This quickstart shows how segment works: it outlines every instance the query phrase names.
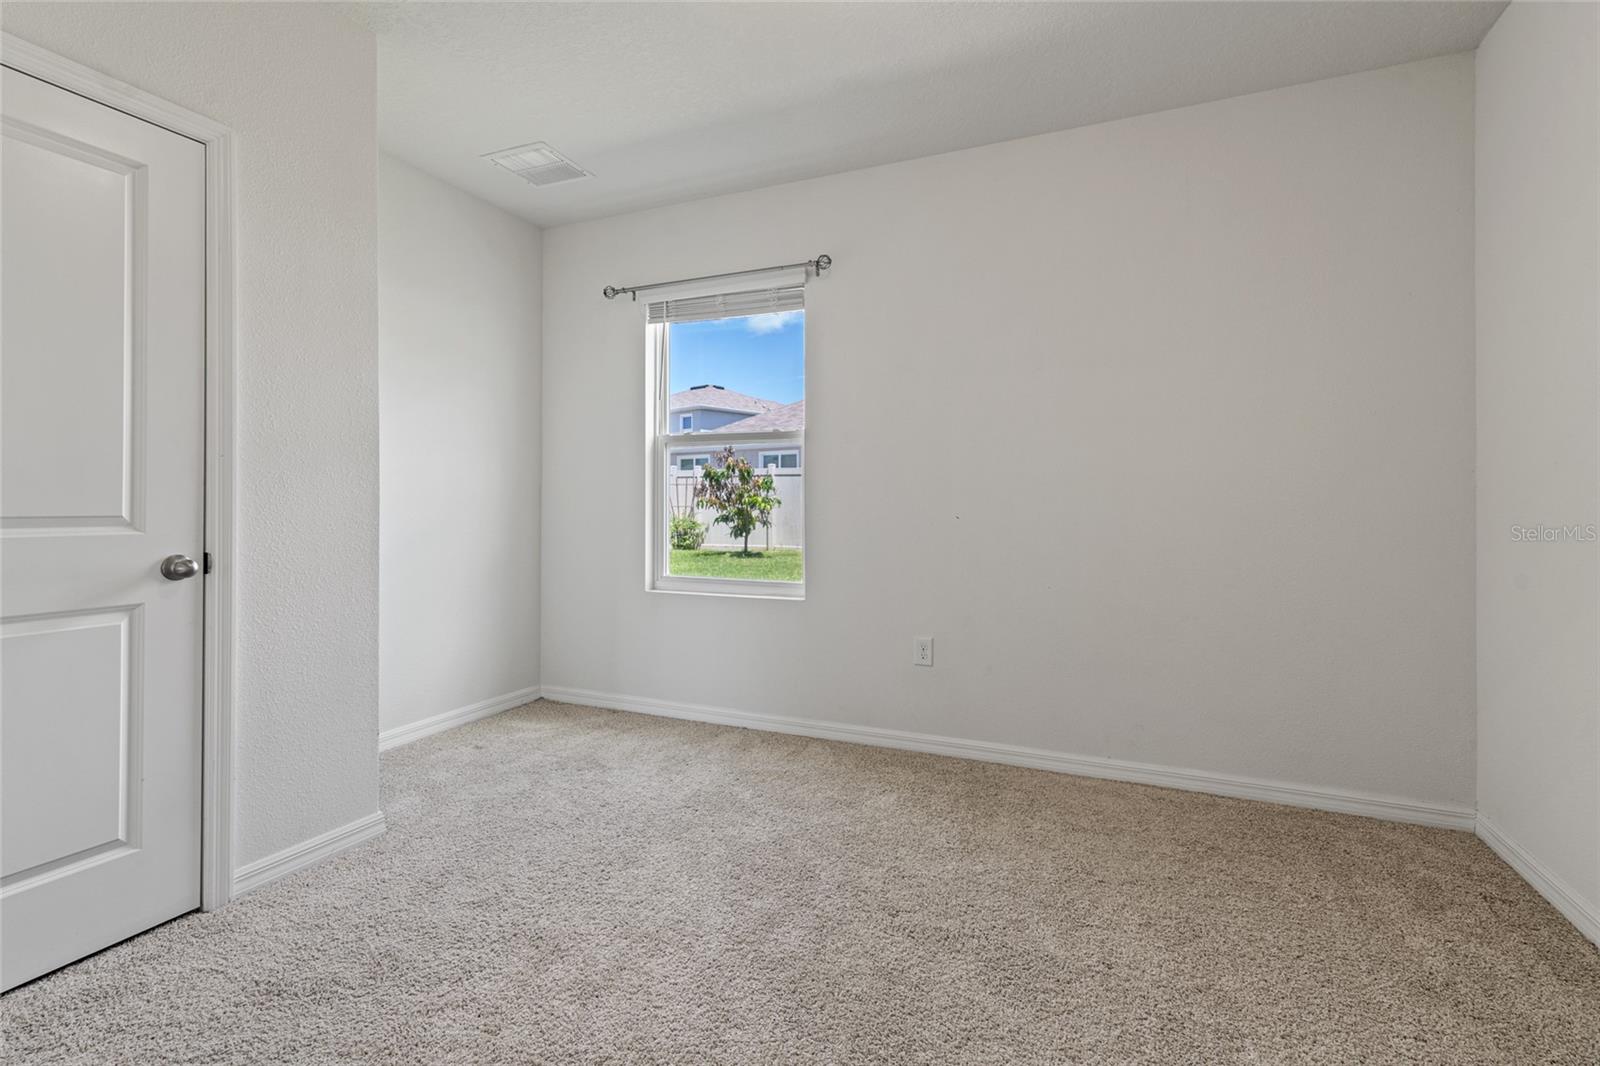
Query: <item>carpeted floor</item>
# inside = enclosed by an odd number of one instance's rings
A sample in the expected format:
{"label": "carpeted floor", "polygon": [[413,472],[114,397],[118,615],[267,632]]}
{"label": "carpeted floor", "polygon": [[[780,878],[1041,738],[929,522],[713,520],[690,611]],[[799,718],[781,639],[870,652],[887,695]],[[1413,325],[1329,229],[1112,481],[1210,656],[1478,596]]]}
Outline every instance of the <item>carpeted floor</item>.
{"label": "carpeted floor", "polygon": [[1042,772],[538,702],[383,755],[385,836],[309,871],[263,888],[216,914],[188,916],[5,996],[0,1005],[6,1063],[1108,1063],[1600,1063],[1600,953],[1472,836]]}

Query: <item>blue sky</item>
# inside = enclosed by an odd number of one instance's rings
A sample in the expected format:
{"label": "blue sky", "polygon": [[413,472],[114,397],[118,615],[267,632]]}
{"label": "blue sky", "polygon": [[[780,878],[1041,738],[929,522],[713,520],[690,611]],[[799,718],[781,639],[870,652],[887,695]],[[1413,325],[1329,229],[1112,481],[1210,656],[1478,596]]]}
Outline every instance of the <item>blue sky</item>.
{"label": "blue sky", "polygon": [[804,311],[789,311],[746,317],[672,324],[670,338],[669,392],[678,392],[699,384],[715,384],[745,394],[786,404],[803,398],[803,357]]}

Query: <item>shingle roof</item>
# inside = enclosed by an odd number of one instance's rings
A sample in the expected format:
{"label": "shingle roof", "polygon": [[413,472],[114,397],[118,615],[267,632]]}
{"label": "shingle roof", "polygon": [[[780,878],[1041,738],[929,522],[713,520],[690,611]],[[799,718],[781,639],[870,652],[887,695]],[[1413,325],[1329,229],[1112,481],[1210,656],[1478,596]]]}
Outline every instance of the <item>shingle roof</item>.
{"label": "shingle roof", "polygon": [[788,404],[774,407],[770,410],[709,431],[707,433],[739,433],[769,431],[797,432],[804,429],[805,419],[805,401],[801,400]]}
{"label": "shingle roof", "polygon": [[701,385],[669,395],[669,410],[674,411],[702,408],[748,414],[760,414],[770,411],[779,406],[776,402],[750,396],[730,390],[718,385]]}

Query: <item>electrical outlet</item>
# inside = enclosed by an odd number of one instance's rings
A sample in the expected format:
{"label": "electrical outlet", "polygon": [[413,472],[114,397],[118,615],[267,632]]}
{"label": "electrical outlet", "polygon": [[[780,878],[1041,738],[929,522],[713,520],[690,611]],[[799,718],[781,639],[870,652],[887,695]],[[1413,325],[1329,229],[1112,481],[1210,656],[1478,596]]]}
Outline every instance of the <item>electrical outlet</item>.
{"label": "electrical outlet", "polygon": [[933,663],[933,637],[919,637],[914,639],[914,652],[913,665],[931,667]]}

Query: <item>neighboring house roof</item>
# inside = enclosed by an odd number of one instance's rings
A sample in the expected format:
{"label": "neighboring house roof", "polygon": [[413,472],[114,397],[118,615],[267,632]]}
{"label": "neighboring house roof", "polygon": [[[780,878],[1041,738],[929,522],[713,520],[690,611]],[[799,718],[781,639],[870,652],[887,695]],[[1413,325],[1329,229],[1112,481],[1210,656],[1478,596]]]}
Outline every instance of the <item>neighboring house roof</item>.
{"label": "neighboring house roof", "polygon": [[708,383],[669,395],[669,411],[681,411],[704,409],[750,415],[762,414],[779,406],[776,402],[750,396]]}
{"label": "neighboring house roof", "polygon": [[721,433],[740,433],[770,431],[798,432],[804,429],[805,419],[805,401],[801,400],[788,404],[774,407],[770,410],[706,432],[710,434]]}

